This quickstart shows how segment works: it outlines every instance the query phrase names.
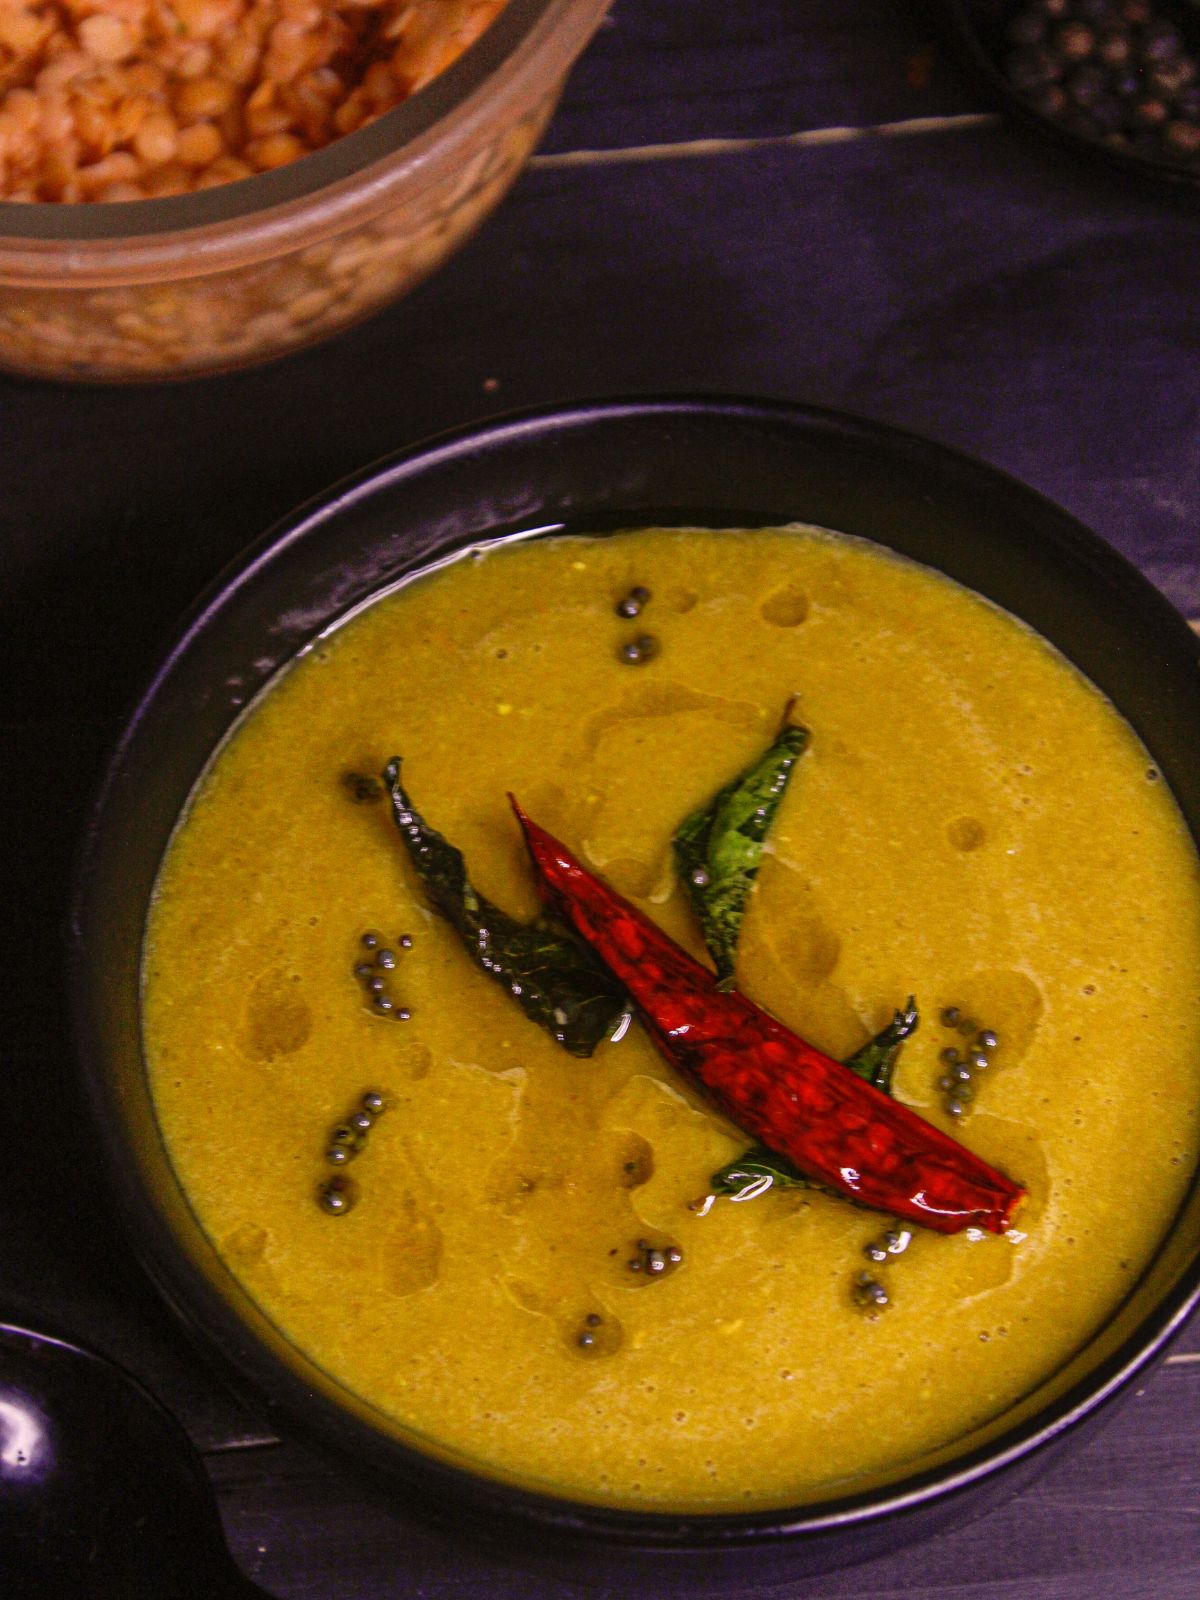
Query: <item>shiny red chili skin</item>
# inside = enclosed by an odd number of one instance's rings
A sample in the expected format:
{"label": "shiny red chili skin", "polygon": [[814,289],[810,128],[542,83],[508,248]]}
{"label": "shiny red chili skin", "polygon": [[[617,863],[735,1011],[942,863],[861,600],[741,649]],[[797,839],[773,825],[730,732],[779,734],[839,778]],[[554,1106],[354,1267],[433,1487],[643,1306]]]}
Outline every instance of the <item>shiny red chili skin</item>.
{"label": "shiny red chili skin", "polygon": [[666,1060],[698,1083],[731,1121],[809,1175],[859,1203],[946,1234],[972,1226],[1003,1234],[1025,1190],[953,1139],[803,1040],[738,992],[720,993],[714,974],[690,956],[635,907],[585,869],[562,844],[530,820],[511,797],[546,898],[624,984]]}

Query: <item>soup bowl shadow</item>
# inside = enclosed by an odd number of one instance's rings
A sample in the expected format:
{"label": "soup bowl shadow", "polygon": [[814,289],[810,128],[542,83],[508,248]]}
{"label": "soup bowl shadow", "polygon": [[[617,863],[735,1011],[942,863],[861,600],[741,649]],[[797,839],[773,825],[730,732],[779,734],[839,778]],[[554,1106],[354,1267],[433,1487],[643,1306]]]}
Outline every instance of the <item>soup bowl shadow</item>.
{"label": "soup bowl shadow", "polygon": [[488,1475],[463,1458],[418,1447],[304,1357],[246,1296],[200,1228],[171,1168],[157,1123],[141,1049],[139,974],[146,917],[158,869],[175,824],[210,755],[255,697],[312,638],[388,584],[471,546],[542,531],[598,533],[651,524],[762,528],[800,521],[866,537],[937,569],[1015,614],[1053,643],[1110,698],[1139,735],[1174,792],[1194,839],[1200,839],[1200,645],[1176,612],[1132,566],[1062,510],[998,471],[919,438],[853,417],[816,409],[724,397],[593,403],[533,412],[433,440],[384,460],[308,504],[250,548],[199,601],[135,709],[112,759],[85,831],[70,933],[74,1011],[85,1083],[115,1199],[145,1268],[206,1353],[278,1432],[315,1441],[418,1515],[507,1556],[577,1575],[653,1574],[653,1593],[683,1585],[689,1593],[845,1566],[925,1536],[1005,1499],[1110,1410],[1200,1303],[1200,1191],[1195,1184],[1142,1278],[1083,1348],[1004,1415],[903,1470],[832,1490],[825,1498],[770,1510],[678,1514],[586,1504]]}

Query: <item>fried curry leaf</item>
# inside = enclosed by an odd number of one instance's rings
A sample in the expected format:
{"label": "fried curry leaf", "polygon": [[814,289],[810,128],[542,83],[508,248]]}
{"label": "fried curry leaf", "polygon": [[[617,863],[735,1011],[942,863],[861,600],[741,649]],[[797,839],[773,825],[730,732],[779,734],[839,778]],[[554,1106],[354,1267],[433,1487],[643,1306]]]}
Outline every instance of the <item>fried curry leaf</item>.
{"label": "fried curry leaf", "polygon": [[[755,1145],[712,1175],[712,1194],[740,1201],[756,1198],[772,1188],[816,1187],[790,1161],[761,1145]],[[844,1066],[889,1096],[896,1061],[903,1041],[915,1031],[919,1020],[915,999],[911,996],[904,1011],[897,1011],[889,1024],[844,1062]]]}
{"label": "fried curry leaf", "polygon": [[393,817],[430,905],[455,928],[472,959],[517,1001],[529,1019],[548,1031],[573,1055],[587,1058],[601,1041],[612,1036],[629,1013],[629,1003],[622,987],[586,947],[546,926],[520,924],[478,893],[469,881],[463,854],[423,820],[400,782],[400,757],[391,759],[382,777],[391,799]]}
{"label": "fried curry leaf", "polygon": [[713,1174],[710,1182],[713,1195],[739,1201],[756,1198],[771,1188],[811,1187],[810,1181],[786,1159],[762,1145],[755,1145],[746,1150],[742,1155]]}
{"label": "fried curry leaf", "polygon": [[768,750],[754,763],[681,823],[672,840],[676,863],[701,926],[702,934],[716,965],[720,989],[733,988],[734,959],[746,903],[758,872],[765,840],[796,761],[808,743],[808,730],[790,720],[794,702],[789,703],[781,730]]}
{"label": "fried curry leaf", "polygon": [[885,1093],[892,1095],[892,1079],[901,1044],[917,1029],[919,1018],[915,998],[910,995],[905,1010],[896,1012],[891,1022],[844,1062],[851,1071]]}

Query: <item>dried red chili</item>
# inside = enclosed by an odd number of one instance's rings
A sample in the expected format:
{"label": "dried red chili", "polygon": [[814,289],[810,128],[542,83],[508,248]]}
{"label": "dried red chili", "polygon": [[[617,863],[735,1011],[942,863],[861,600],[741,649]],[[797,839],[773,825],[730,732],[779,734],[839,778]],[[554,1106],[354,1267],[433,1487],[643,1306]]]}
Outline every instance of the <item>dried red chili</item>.
{"label": "dried red chili", "polygon": [[513,799],[512,805],[523,828],[543,893],[627,988],[656,1044],[669,1062],[702,1086],[720,1110],[736,1124],[814,1178],[862,1204],[948,1234],[973,1226],[1003,1234],[1025,1190],[954,1140],[803,1040],[739,993],[720,993],[714,974],[692,958],[635,907],[588,872],[564,846],[530,820]]}

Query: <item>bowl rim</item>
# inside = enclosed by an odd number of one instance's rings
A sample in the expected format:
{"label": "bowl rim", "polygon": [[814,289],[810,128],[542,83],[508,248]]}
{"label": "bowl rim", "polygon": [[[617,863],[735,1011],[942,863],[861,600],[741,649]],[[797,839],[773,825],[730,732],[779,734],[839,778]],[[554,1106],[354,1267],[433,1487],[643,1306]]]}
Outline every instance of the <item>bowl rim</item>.
{"label": "bowl rim", "polygon": [[[641,1510],[597,1504],[482,1475],[382,1433],[294,1381],[275,1357],[186,1258],[159,1206],[130,1163],[87,990],[94,979],[90,924],[92,889],[103,857],[108,814],[121,803],[122,772],[128,752],[173,670],[235,595],[268,577],[272,563],[355,508],[429,470],[443,469],[480,451],[554,440],[556,433],[612,423],[722,419],[853,441],[971,481],[980,491],[1016,498],[1039,516],[1063,547],[1103,576],[1129,585],[1173,650],[1183,649],[1200,669],[1200,641],[1172,605],[1131,562],[1058,505],[1002,469],[913,432],[829,408],[742,396],[666,394],[538,406],[443,432],[386,455],[336,482],[272,525],[230,562],[197,599],[135,702],[90,804],[77,853],[68,937],[68,972],[76,1050],[111,1186],[136,1252],[158,1289],[233,1386],[292,1433],[332,1448],[349,1468],[405,1485],[418,1507],[442,1521],[446,1497],[502,1528],[516,1522],[585,1543],[647,1553],[740,1550],[845,1532],[962,1495],[1060,1439],[1111,1403],[1166,1347],[1200,1306],[1200,1252],[1108,1354],[1037,1413],[1004,1428],[949,1463],[941,1461],[881,1487],[843,1491],[796,1506],[738,1511]],[[1137,1290],[1135,1283],[1080,1350],[1100,1338]],[[359,1458],[365,1430],[384,1448],[368,1463]],[[1148,1275],[1172,1236],[1169,1228],[1138,1283]],[[342,614],[334,607],[326,621],[309,628],[312,638]],[[487,541],[472,536],[460,548]]]}
{"label": "bowl rim", "polygon": [[[535,98],[558,82],[598,25],[612,0],[510,0],[473,44],[418,92],[372,122],[280,168],[206,190],[148,200],[103,203],[17,202],[0,199],[0,281],[40,280],[159,271],[218,270],[228,253],[254,257],[282,252],[295,232],[314,229],[314,213],[320,212],[320,237],[342,229],[347,211],[371,216],[396,201],[402,184],[432,182],[440,167],[485,133],[498,105]],[[545,57],[561,57],[543,81]]]}

